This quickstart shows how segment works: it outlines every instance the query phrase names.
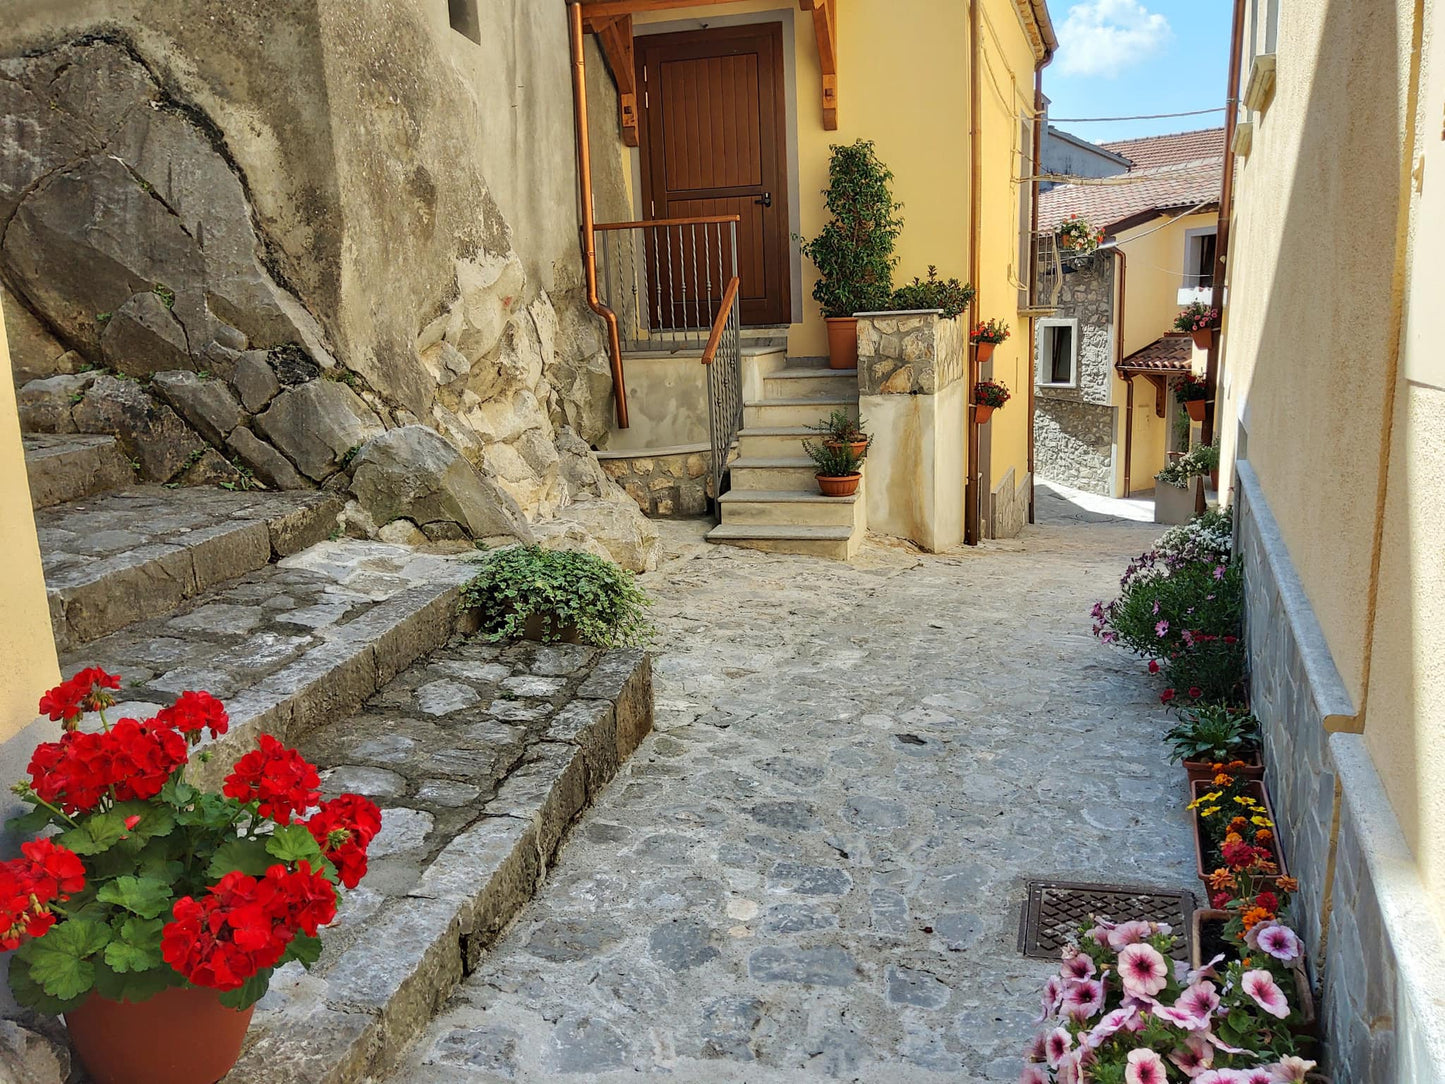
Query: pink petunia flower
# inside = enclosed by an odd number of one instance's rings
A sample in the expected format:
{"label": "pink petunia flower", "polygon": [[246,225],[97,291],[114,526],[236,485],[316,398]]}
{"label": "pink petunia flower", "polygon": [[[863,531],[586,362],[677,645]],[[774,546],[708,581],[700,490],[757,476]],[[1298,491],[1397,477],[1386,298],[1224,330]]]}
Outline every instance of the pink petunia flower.
{"label": "pink petunia flower", "polygon": [[1117,953],[1129,945],[1142,942],[1154,932],[1153,926],[1148,921],[1135,920],[1121,923],[1108,933],[1108,945]]}
{"label": "pink petunia flower", "polygon": [[1205,1026],[1218,1008],[1220,1001],[1215,985],[1211,982],[1202,980],[1192,984],[1183,991],[1175,1003],[1175,1007],[1184,1011],[1201,1021],[1200,1027]]}
{"label": "pink petunia flower", "polygon": [[1019,1084],[1050,1084],[1048,1072],[1040,1065],[1032,1064],[1024,1067],[1019,1079]]}
{"label": "pink petunia flower", "polygon": [[1042,1012],[1039,1022],[1047,1019],[1057,1012],[1061,1003],[1064,990],[1064,983],[1058,976],[1051,976],[1045,983],[1041,996]]}
{"label": "pink petunia flower", "polygon": [[1217,581],[1222,581],[1226,573],[1226,566],[1221,564],[1217,566],[1213,571],[1213,578]]}
{"label": "pink petunia flower", "polygon": [[1118,969],[1126,994],[1152,997],[1164,988],[1168,980],[1168,964],[1156,948],[1146,943],[1126,945],[1120,953],[1118,959]]}
{"label": "pink petunia flower", "polygon": [[1094,977],[1096,970],[1093,960],[1085,954],[1076,952],[1076,954],[1065,959],[1060,969],[1061,977],[1067,980],[1081,980]]}
{"label": "pink petunia flower", "polygon": [[1125,1075],[1126,1084],[1167,1084],[1166,1068],[1161,1058],[1155,1051],[1146,1048],[1133,1050],[1128,1053]]}
{"label": "pink petunia flower", "polygon": [[1213,1066],[1214,1050],[1201,1036],[1191,1035],[1185,1041],[1184,1045],[1175,1049],[1169,1056],[1169,1060],[1192,1080]]}
{"label": "pink petunia flower", "polygon": [[1272,1084],[1300,1084],[1305,1081],[1308,1073],[1316,1067],[1318,1063],[1291,1055],[1282,1059],[1278,1065],[1273,1068],[1271,1078]]}
{"label": "pink petunia flower", "polygon": [[1273,1078],[1271,1069],[1267,1067],[1255,1067],[1245,1071],[1244,1084],[1272,1084]]}
{"label": "pink petunia flower", "polygon": [[1025,1049],[1025,1061],[1031,1063],[1041,1063],[1045,1061],[1046,1055],[1044,1034],[1036,1034]]}
{"label": "pink petunia flower", "polygon": [[1201,1020],[1189,1012],[1174,1006],[1161,1005],[1153,1010],[1154,1017],[1182,1030],[1191,1032],[1202,1029],[1208,1024],[1208,1020]]}
{"label": "pink petunia flower", "polygon": [[1230,1069],[1210,1069],[1194,1079],[1193,1084],[1244,1084],[1247,1075],[1242,1070]]}
{"label": "pink petunia flower", "polygon": [[1255,950],[1262,951],[1286,964],[1293,963],[1302,956],[1303,946],[1297,934],[1288,927],[1276,922],[1263,922],[1253,927],[1246,936],[1246,942]]}
{"label": "pink petunia flower", "polygon": [[1064,1027],[1059,1027],[1048,1033],[1045,1038],[1045,1046],[1047,1065],[1057,1070],[1061,1062],[1074,1046],[1073,1036]]}
{"label": "pink petunia flower", "polygon": [[1188,972],[1185,983],[1192,985],[1205,978],[1217,978],[1216,965],[1224,961],[1224,954],[1218,954],[1199,968]]}
{"label": "pink petunia flower", "polygon": [[1241,978],[1241,987],[1264,1011],[1279,1019],[1285,1019],[1290,1011],[1288,1000],[1268,971],[1256,969],[1245,972]]}
{"label": "pink petunia flower", "polygon": [[1114,1009],[1100,1019],[1089,1033],[1083,1037],[1082,1042],[1088,1048],[1095,1049],[1121,1030],[1131,1030],[1131,1026],[1138,1018],[1138,1010],[1132,1007]]}
{"label": "pink petunia flower", "polygon": [[1064,1012],[1072,1019],[1080,1022],[1090,1019],[1102,1009],[1105,1001],[1105,989],[1102,982],[1092,979],[1084,979],[1071,982],[1064,996]]}

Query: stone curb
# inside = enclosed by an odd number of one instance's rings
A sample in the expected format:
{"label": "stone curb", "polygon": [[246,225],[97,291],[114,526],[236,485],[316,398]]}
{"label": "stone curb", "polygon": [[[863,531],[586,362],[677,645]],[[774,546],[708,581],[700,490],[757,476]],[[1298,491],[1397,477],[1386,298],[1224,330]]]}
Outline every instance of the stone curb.
{"label": "stone curb", "polygon": [[424,871],[410,894],[391,901],[367,919],[335,961],[297,979],[282,1005],[260,1017],[245,1053],[223,1084],[349,1084],[380,1076],[391,1070],[462,979],[539,888],[570,827],[652,727],[651,660],[641,651],[615,651],[605,655],[579,691],[580,698],[566,707],[482,811],[482,817],[448,843]]}
{"label": "stone curb", "polygon": [[319,494],[315,500],[265,518],[227,520],[184,535],[184,544],[154,542],[84,566],[81,579],[62,575],[60,585],[51,587],[48,594],[56,645],[62,653],[139,621],[167,614],[185,601],[209,589],[263,567],[272,560],[293,554],[329,536],[343,503],[336,494]]}

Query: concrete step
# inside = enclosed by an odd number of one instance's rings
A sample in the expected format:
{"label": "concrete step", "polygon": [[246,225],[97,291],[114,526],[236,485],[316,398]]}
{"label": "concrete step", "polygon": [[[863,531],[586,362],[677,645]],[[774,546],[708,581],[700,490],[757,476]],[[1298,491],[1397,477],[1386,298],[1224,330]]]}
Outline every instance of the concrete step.
{"label": "concrete step", "polygon": [[864,514],[866,509],[862,491],[850,497],[824,497],[818,493],[815,485],[811,493],[788,491],[744,490],[735,489],[723,495],[719,503],[723,525],[822,526],[865,527]]}
{"label": "concrete step", "polygon": [[745,401],[744,407],[744,427],[748,429],[762,427],[791,427],[818,424],[836,409],[843,409],[853,418],[858,418],[858,399],[856,391],[850,396],[805,396]]}
{"label": "concrete step", "polygon": [[706,535],[709,542],[720,543],[774,553],[807,555],[838,560],[847,560],[856,554],[862,543],[863,532],[849,527],[827,526],[771,526],[751,524],[721,524]]}
{"label": "concrete step", "polygon": [[62,651],[146,619],[171,612],[185,600],[310,546],[334,532],[343,501],[337,494],[321,492],[234,492],[220,489],[137,487],[37,510],[35,517],[46,577],[54,635]]}
{"label": "concrete step", "polygon": [[858,395],[857,369],[837,370],[829,368],[801,367],[790,367],[773,372],[764,381],[764,399],[811,397],[833,397],[856,400]]}
{"label": "concrete step", "polygon": [[809,458],[797,455],[735,459],[730,466],[732,489],[739,490],[789,491],[804,493],[817,493],[816,468]]}
{"label": "concrete step", "polygon": [[503,648],[456,639],[436,654],[399,675],[348,719],[343,712],[299,741],[302,752],[322,767],[326,796],[345,791],[366,793],[382,806],[382,832],[371,844],[368,874],[356,892],[348,893],[337,924],[324,932],[322,956],[308,973],[295,964],[278,972],[252,1023],[240,1060],[225,1084],[344,1084],[385,1078],[461,980],[541,885],[570,828],[653,726],[650,661],[643,651],[518,644]]}
{"label": "concrete step", "polygon": [[68,434],[64,435],[26,434],[22,439],[32,503],[34,509],[44,508],[133,485],[135,473],[113,436]]}
{"label": "concrete step", "polygon": [[802,445],[803,440],[819,441],[825,436],[805,426],[773,426],[741,430],[738,437],[738,449],[741,456],[748,458],[796,458],[805,454]]}

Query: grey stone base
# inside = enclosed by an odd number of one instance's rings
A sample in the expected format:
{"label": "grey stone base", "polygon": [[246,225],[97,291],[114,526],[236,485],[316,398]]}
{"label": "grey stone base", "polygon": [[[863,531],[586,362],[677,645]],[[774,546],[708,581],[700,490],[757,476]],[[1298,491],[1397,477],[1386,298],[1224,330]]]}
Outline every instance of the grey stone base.
{"label": "grey stone base", "polygon": [[1047,397],[1042,393],[1035,399],[1035,472],[1038,477],[1093,493],[1112,497],[1114,480],[1113,445],[1116,409],[1112,406]]}
{"label": "grey stone base", "polygon": [[711,486],[708,467],[709,449],[663,454],[640,453],[625,457],[603,454],[599,458],[604,471],[634,499],[645,514],[653,518],[685,517],[700,515],[707,512]]}
{"label": "grey stone base", "polygon": [[1015,471],[1011,468],[990,495],[989,518],[990,538],[1013,538],[1019,534],[1028,521],[1029,503],[1032,490],[1032,475],[1026,474],[1020,484],[1015,485]]}

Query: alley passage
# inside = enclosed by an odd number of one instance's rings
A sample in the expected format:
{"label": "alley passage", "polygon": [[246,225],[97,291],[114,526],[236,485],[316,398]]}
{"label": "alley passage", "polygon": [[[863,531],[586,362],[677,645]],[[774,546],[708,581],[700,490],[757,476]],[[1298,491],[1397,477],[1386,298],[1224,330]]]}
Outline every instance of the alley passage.
{"label": "alley passage", "polygon": [[1193,857],[1181,801],[1183,777],[1160,741],[1169,721],[1139,663],[1100,645],[1089,635],[1088,607],[1113,589],[1124,564],[1159,533],[1150,525],[1075,524],[1029,529],[1022,540],[940,557],[871,542],[855,565],[697,545],[701,530],[687,523],[670,529],[671,562],[646,578],[662,633],[656,661],[657,728],[582,822],[540,893],[424,1034],[396,1080],[405,1084],[669,1080],[758,1084],[825,1077],[864,1082],[1016,1080],[1047,966],[1016,951],[1023,882],[1036,876],[1191,888]]}

